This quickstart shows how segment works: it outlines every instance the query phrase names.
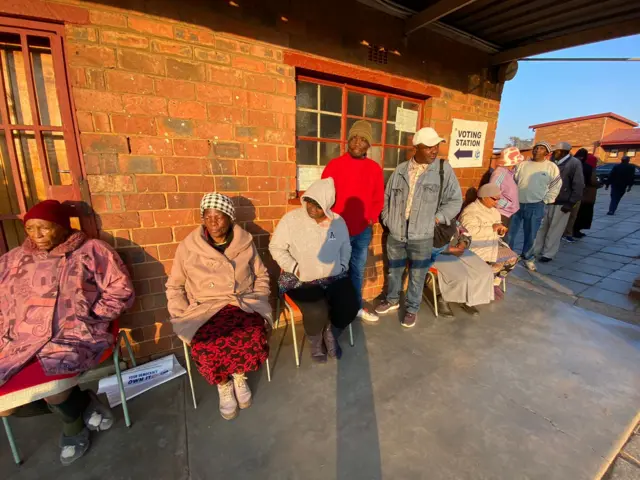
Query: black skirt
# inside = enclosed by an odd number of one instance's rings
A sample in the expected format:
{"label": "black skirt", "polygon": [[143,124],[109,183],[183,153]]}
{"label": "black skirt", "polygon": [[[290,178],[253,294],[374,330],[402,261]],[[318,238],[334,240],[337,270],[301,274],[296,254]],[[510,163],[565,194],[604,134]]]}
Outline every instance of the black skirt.
{"label": "black skirt", "polygon": [[581,202],[579,209],[574,225],[574,233],[583,230],[587,230],[591,228],[593,218],[594,210],[594,203],[587,203]]}

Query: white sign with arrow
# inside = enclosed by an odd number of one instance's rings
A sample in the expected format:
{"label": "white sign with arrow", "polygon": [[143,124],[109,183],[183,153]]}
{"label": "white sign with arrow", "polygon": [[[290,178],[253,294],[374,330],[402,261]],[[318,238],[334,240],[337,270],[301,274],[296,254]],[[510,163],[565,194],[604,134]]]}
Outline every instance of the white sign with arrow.
{"label": "white sign with arrow", "polygon": [[457,119],[453,119],[453,127],[449,145],[448,159],[452,167],[456,168],[475,167],[480,167],[482,166],[487,127],[489,123],[480,121],[472,121]]}

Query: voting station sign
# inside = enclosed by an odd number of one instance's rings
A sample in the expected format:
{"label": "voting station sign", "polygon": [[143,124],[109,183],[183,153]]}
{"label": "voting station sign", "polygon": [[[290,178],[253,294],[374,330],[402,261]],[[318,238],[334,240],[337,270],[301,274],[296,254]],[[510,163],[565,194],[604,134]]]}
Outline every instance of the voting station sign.
{"label": "voting station sign", "polygon": [[453,119],[453,127],[450,139],[449,148],[448,159],[452,167],[456,168],[475,167],[481,167],[482,165],[485,142],[488,123],[479,121],[470,121],[458,119]]}

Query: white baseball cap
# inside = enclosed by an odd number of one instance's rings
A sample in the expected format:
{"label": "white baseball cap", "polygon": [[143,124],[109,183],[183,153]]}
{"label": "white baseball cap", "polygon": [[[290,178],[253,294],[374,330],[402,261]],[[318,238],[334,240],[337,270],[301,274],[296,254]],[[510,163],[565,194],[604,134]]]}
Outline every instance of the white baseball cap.
{"label": "white baseball cap", "polygon": [[446,142],[445,139],[441,138],[433,128],[429,127],[426,127],[421,129],[414,135],[413,140],[413,145],[416,146],[420,144],[423,144],[429,147],[432,147],[442,142]]}

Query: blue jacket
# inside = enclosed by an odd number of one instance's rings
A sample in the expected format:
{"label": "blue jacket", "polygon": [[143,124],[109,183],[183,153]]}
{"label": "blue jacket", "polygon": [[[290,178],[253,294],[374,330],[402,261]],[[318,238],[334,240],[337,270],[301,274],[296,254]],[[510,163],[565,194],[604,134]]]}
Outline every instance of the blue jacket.
{"label": "blue jacket", "polygon": [[435,218],[441,223],[449,225],[459,213],[462,205],[462,195],[459,183],[453,170],[448,162],[444,161],[444,182],[440,208],[437,205],[440,182],[439,171],[440,161],[439,159],[430,164],[417,180],[408,225],[405,213],[409,191],[409,179],[408,170],[409,162],[404,162],[397,167],[386,185],[384,206],[381,217],[383,223],[389,230],[391,235],[398,241],[433,239],[434,234]]}

